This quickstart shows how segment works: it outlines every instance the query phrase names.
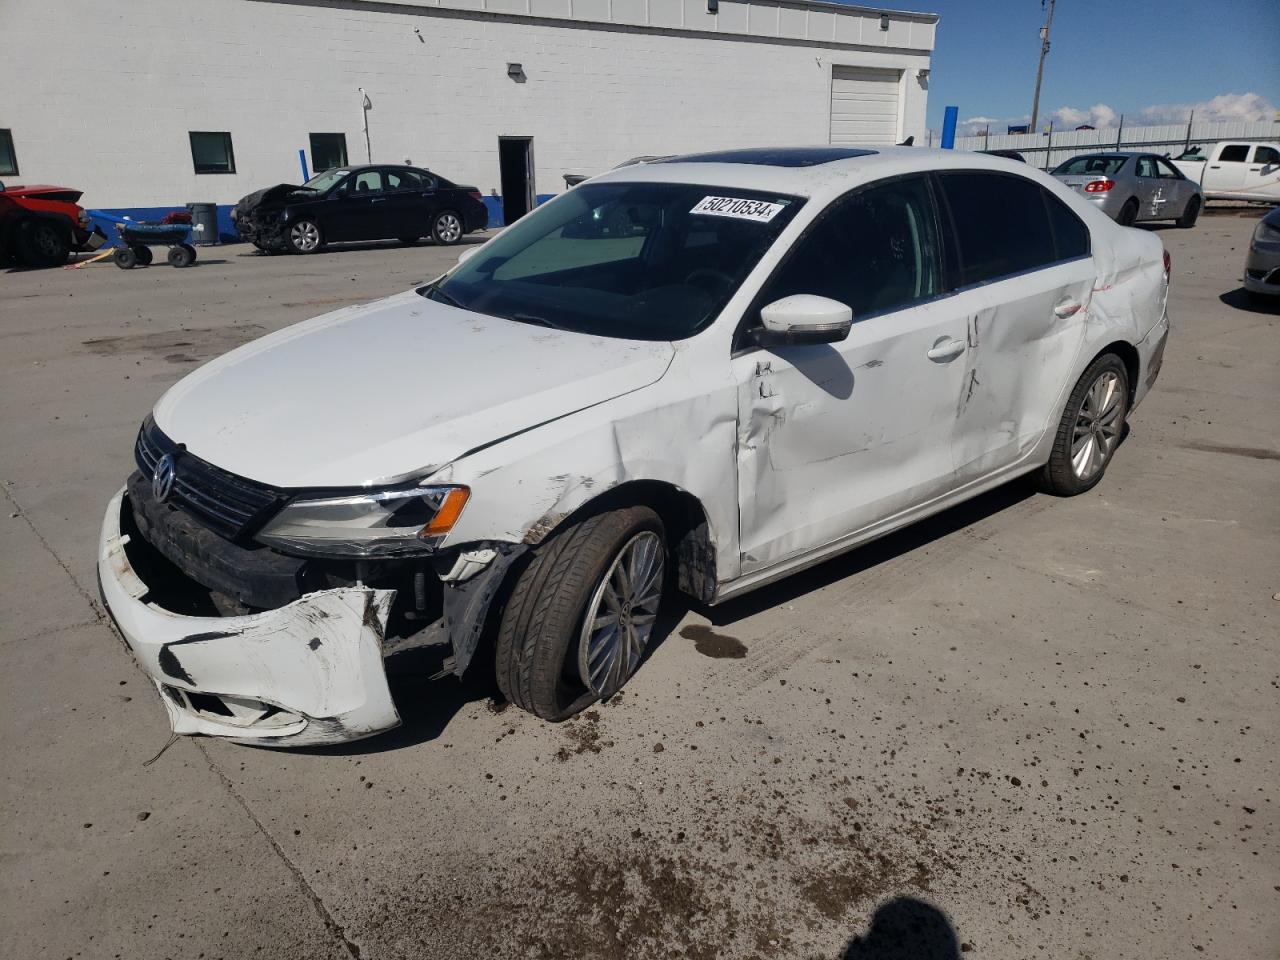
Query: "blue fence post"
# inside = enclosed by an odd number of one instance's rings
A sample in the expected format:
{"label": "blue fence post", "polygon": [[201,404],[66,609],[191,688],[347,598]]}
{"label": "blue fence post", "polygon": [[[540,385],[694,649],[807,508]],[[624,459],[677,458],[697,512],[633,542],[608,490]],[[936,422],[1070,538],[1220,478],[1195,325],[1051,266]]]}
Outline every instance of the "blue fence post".
{"label": "blue fence post", "polygon": [[958,106],[946,106],[944,114],[944,120],[940,146],[943,149],[953,149],[958,119]]}
{"label": "blue fence post", "polygon": [[305,153],[305,149],[299,149],[298,154],[302,175],[302,182],[304,183],[310,179]]}

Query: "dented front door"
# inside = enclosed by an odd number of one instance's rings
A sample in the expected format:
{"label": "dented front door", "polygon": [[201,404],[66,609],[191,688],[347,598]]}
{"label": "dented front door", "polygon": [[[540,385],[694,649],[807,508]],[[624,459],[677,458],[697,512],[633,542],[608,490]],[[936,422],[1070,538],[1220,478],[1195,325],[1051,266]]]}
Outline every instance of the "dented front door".
{"label": "dented front door", "polygon": [[854,323],[846,342],[830,345],[781,347],[744,354],[733,361],[739,396],[738,482],[739,486],[742,569],[745,574],[832,542],[940,495],[950,487],[953,470],[951,434],[964,368],[966,318],[956,312],[953,297]]}

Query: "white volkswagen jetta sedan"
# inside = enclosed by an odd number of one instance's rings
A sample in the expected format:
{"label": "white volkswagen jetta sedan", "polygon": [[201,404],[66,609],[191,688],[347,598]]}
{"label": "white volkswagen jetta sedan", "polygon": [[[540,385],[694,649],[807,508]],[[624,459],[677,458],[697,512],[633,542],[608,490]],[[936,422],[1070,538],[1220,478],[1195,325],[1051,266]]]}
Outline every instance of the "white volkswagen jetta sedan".
{"label": "white volkswagen jetta sedan", "polygon": [[243,346],[191,373],[163,396],[136,438],[137,470],[107,507],[98,563],[103,597],[138,661],[158,686],[174,730],[264,745],[310,744],[363,738],[398,725],[383,658],[416,645],[450,644],[449,669],[464,672],[481,643],[494,643],[498,686],[517,706],[557,721],[618,690],[640,666],[661,606],[675,590],[714,605],[1026,474],[1060,496],[1085,492],[1101,480],[1131,413],[1157,377],[1166,338],[1169,261],[1156,235],[1119,226],[1056,180],[1015,162],[963,152],[825,147],[728,151],[625,167],[585,183],[542,206],[422,288],[304,322]]}

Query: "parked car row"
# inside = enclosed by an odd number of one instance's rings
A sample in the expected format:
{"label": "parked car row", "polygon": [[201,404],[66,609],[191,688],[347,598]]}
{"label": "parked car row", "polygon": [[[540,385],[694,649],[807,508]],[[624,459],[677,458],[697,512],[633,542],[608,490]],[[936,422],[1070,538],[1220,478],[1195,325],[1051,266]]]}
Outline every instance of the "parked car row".
{"label": "parked car row", "polygon": [[442,245],[456,244],[468,233],[486,228],[489,214],[477,187],[459,186],[425,169],[394,165],[371,165],[328,169],[300,185],[281,184],[243,197],[232,211],[232,220],[241,236],[265,252],[314,253],[333,242],[395,239],[412,244],[425,235]]}

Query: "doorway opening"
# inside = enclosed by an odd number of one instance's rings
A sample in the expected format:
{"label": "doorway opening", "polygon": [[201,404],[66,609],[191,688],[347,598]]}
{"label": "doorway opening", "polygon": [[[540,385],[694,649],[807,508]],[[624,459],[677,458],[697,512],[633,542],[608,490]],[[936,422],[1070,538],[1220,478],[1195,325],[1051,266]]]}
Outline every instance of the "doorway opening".
{"label": "doorway opening", "polygon": [[500,184],[504,223],[509,225],[530,211],[535,205],[535,192],[533,162],[533,138],[502,136],[499,140]]}

